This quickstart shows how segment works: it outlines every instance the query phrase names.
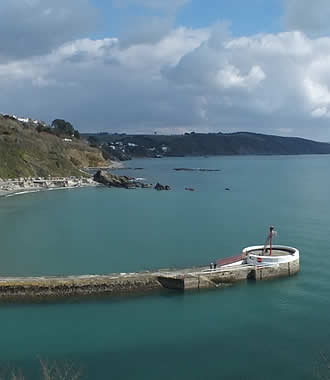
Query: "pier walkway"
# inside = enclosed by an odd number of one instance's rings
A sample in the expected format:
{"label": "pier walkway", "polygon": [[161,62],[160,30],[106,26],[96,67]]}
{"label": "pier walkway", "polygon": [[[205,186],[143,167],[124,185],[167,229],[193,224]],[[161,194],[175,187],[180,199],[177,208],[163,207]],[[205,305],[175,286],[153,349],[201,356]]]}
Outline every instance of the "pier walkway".
{"label": "pier walkway", "polygon": [[181,290],[211,288],[225,287],[240,281],[253,280],[261,280],[278,277],[295,275],[299,270],[299,261],[277,265],[271,265],[259,267],[254,265],[241,264],[219,267],[212,269],[208,266],[204,266],[181,269],[164,269],[151,271],[124,273],[116,273],[105,275],[57,276],[25,277],[0,277],[0,298],[30,298],[80,296],[95,294],[128,294],[148,292],[165,288]]}

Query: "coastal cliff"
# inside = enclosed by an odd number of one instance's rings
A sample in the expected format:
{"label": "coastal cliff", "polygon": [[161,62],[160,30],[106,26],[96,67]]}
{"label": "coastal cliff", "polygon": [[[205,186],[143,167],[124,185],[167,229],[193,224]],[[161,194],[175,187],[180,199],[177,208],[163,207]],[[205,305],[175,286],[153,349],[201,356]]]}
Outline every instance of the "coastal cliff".
{"label": "coastal cliff", "polygon": [[102,153],[98,148],[89,146],[87,142],[74,136],[66,136],[49,133],[51,127],[47,127],[41,122],[15,118],[4,115],[0,115],[0,178],[37,177],[58,176],[63,177],[84,175],[80,169],[87,167],[109,166],[109,162],[104,158]]}

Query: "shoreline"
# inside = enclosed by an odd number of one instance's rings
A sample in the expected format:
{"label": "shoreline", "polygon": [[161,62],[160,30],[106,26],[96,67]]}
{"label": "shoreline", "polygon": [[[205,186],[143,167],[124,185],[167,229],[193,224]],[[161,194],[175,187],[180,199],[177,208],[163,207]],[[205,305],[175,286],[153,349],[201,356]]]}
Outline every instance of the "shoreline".
{"label": "shoreline", "polygon": [[44,191],[73,189],[102,186],[90,178],[67,177],[59,178],[42,179],[38,177],[39,178],[23,179],[12,179],[0,182],[0,198],[4,198],[32,193]]}
{"label": "shoreline", "polygon": [[125,165],[121,162],[112,161],[110,165],[101,167],[100,166],[94,167],[88,167],[81,169],[82,171],[91,170],[106,170],[121,169],[125,167]]}
{"label": "shoreline", "polygon": [[[82,177],[71,176],[67,177],[52,177],[44,178],[40,177],[30,178],[13,178],[4,180],[0,179],[0,198],[3,198],[32,193],[43,191],[72,189],[81,188],[102,186],[103,185],[95,181],[94,181],[92,177]],[[83,174],[91,176],[88,170],[107,170],[124,168],[124,164],[120,162],[112,162],[109,166],[103,167],[89,167],[80,169]]]}

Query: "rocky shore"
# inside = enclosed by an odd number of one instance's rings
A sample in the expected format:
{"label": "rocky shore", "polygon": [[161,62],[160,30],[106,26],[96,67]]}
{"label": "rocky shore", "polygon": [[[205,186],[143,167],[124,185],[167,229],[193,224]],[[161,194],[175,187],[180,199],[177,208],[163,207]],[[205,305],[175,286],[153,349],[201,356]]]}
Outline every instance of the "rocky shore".
{"label": "rocky shore", "polygon": [[[116,175],[102,170],[97,170],[91,179],[91,177],[51,177],[43,178],[39,177],[33,178],[22,178],[8,179],[4,180],[0,178],[0,197],[11,196],[11,195],[48,190],[63,189],[69,189],[93,186],[100,186],[102,185],[111,188],[118,188],[133,189],[142,188],[144,189],[153,187],[153,184],[144,183],[133,177]],[[156,190],[171,190],[170,186],[158,184],[154,187]]]}
{"label": "rocky shore", "polygon": [[108,187],[124,188],[128,189],[143,188],[151,188],[152,186],[151,184],[147,184],[139,181],[132,177],[115,175],[111,173],[106,173],[105,171],[99,170],[93,175],[93,180],[98,183],[104,185]]}
{"label": "rocky shore", "polygon": [[[101,184],[111,188],[111,187],[131,189],[142,188],[151,188],[154,186],[151,184],[147,184],[139,181],[135,178],[127,176],[121,176],[110,173],[107,173],[101,170],[99,170],[94,174],[93,179],[94,181]],[[164,190],[171,190],[171,187],[168,185],[164,185],[157,183],[154,187],[154,189],[159,191]]]}

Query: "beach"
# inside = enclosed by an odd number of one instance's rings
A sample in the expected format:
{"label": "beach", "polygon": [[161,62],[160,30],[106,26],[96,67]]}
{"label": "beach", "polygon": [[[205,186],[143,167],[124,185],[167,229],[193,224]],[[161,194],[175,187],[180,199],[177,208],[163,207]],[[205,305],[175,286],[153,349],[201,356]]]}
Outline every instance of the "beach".
{"label": "beach", "polygon": [[37,177],[35,178],[19,178],[4,180],[0,180],[0,197],[12,196],[15,195],[28,193],[48,190],[65,189],[82,188],[80,187],[100,186],[92,178],[64,177],[51,177],[47,178]]}
{"label": "beach", "polygon": [[[3,197],[48,190],[71,189],[84,187],[99,186],[101,185],[94,181],[92,177],[77,177],[73,176],[65,177],[49,177],[23,177],[7,179],[0,179],[0,197]],[[121,169],[124,165],[119,162],[111,162],[110,166],[102,167],[90,167],[82,169],[81,172],[85,175],[89,175],[97,170],[102,170]]]}

